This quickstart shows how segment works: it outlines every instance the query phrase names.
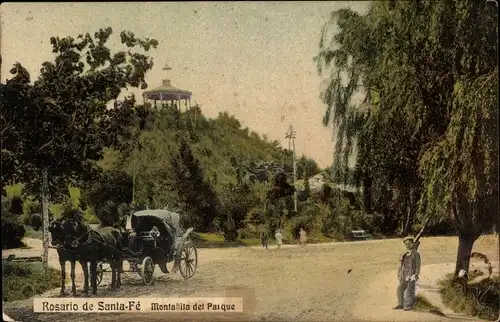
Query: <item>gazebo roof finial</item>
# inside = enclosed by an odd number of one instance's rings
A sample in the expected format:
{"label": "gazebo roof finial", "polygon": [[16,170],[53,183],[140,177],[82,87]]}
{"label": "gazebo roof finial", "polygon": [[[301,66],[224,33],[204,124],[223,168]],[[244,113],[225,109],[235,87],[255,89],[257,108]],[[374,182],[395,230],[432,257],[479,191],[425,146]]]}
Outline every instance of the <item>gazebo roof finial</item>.
{"label": "gazebo roof finial", "polygon": [[[167,76],[162,82],[161,86],[155,88],[151,90],[144,91],[143,94],[145,98],[153,100],[173,100],[190,99],[192,94],[190,91],[188,91],[173,87],[170,80]],[[173,69],[166,63],[162,69],[166,72]]]}

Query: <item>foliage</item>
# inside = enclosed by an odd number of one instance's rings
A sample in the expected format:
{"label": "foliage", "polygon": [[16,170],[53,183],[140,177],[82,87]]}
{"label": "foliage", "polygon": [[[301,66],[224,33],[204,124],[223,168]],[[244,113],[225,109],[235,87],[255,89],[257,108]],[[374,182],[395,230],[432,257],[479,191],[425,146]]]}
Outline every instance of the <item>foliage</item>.
{"label": "foliage", "polygon": [[219,196],[220,205],[218,210],[220,215],[220,221],[223,225],[220,230],[224,232],[225,240],[234,241],[237,237],[235,233],[237,230],[244,227],[244,222],[245,218],[250,211],[258,202],[257,196],[254,195],[248,185],[240,183],[235,185],[229,182],[223,189]]}
{"label": "foliage", "polygon": [[[149,204],[150,208],[165,208],[185,214],[197,217],[197,227],[203,231],[208,231],[215,228],[223,233],[227,228],[227,223],[233,225],[232,234],[238,230],[247,213],[242,214],[243,210],[248,211],[253,207],[264,207],[268,182],[272,179],[274,171],[280,171],[289,167],[280,165],[286,158],[285,152],[274,142],[268,142],[254,133],[249,133],[248,129],[242,129],[239,121],[226,113],[220,113],[216,119],[205,119],[198,105],[191,110],[181,113],[176,108],[165,107],[151,114],[153,121],[150,128],[141,130],[137,141],[130,141],[129,145],[136,148],[130,155],[108,151],[107,156],[114,159],[112,167],[122,169],[135,179],[135,204]],[[204,199],[216,208],[212,219],[205,216],[206,212],[199,209],[200,199]],[[245,191],[244,205],[240,206],[234,200]],[[190,155],[181,153],[182,149],[190,151]],[[203,192],[212,190],[204,197]],[[251,201],[251,207],[245,204]]]}
{"label": "foliage", "polygon": [[137,39],[133,33],[124,31],[120,35],[122,44],[126,44],[126,49],[113,54],[106,44],[112,33],[112,28],[101,29],[92,36],[88,33],[77,37],[51,37],[52,51],[55,55],[54,62],[43,62],[40,77],[31,85],[29,72],[17,62],[11,72],[14,76],[0,87],[2,146],[2,160],[6,160],[2,170],[2,186],[17,181],[25,182],[27,191],[32,194],[40,190],[41,169],[48,171],[51,196],[54,201],[64,196],[69,183],[80,186],[92,179],[98,169],[95,162],[102,157],[103,148],[117,143],[116,134],[112,130],[121,119],[115,117],[116,112],[107,109],[107,103],[118,97],[122,89],[128,86],[146,88],[145,74],[153,65],[151,58],[134,50],[139,49],[147,51],[159,43],[153,39]]}
{"label": "foliage", "polygon": [[[383,1],[371,2],[367,14],[361,15],[348,9],[341,9],[332,13],[331,20],[323,29],[319,53],[316,59],[319,71],[330,74],[329,84],[322,97],[328,106],[323,123],[334,125],[337,138],[334,154],[334,177],[345,182],[349,157],[357,147],[356,182],[364,188],[366,209],[382,213],[391,212],[403,228],[402,234],[408,233],[418,211],[422,221],[439,222],[451,215],[461,237],[457,262],[457,273],[460,268],[467,269],[471,245],[477,237],[491,226],[498,200],[497,184],[493,183],[497,175],[497,157],[498,153],[496,91],[498,86],[496,8],[489,3],[466,0],[459,3],[451,1]],[[333,36],[328,32],[334,23],[340,29]],[[363,99],[356,102],[356,94]]]}
{"label": "foliage", "polygon": [[84,202],[92,206],[97,217],[104,226],[112,226],[121,222],[123,217],[119,210],[123,205],[132,204],[133,185],[132,178],[126,172],[118,170],[108,170],[110,171],[105,171],[99,179],[85,191],[84,198]]}
{"label": "foliage", "polygon": [[35,231],[39,231],[42,228],[43,224],[43,220],[41,215],[39,214],[41,213],[34,213],[28,217],[29,219],[29,226],[33,228]]}
{"label": "foliage", "polygon": [[304,178],[313,176],[319,173],[320,171],[318,166],[316,162],[315,161],[304,156],[303,156],[297,160],[297,178]]}
{"label": "foliage", "polygon": [[498,313],[500,309],[500,280],[498,278],[487,279],[475,284],[468,284],[466,293],[464,291],[463,284],[453,277],[449,277],[441,282],[441,293],[444,303],[458,312],[462,312],[470,316],[474,316],[481,319],[493,321],[498,318]]}
{"label": "foliage", "polygon": [[59,287],[60,280],[59,271],[49,267],[46,271],[41,263],[21,263],[2,261],[2,294],[4,301],[9,302],[11,301],[27,299],[35,295],[41,294],[49,290]]}
{"label": "foliage", "polygon": [[498,210],[498,137],[496,137],[496,129],[498,121],[497,86],[493,87],[498,80],[498,70],[497,69],[464,86],[458,81],[455,87],[451,121],[443,138],[432,147],[425,150],[421,162],[421,170],[425,179],[426,188],[420,204],[423,214],[439,213],[444,217],[450,209],[456,219],[455,224],[460,232],[466,232],[478,237],[482,233],[487,231],[496,221],[496,217],[491,214]]}
{"label": "foliage", "polygon": [[2,249],[8,249],[21,247],[23,245],[21,240],[22,240],[25,234],[25,229],[23,224],[21,220],[22,208],[22,204],[19,204],[20,198],[16,197],[9,199],[2,196],[1,204],[2,216],[1,220],[2,232]]}
{"label": "foliage", "polygon": [[203,231],[211,226],[216,216],[216,209],[218,202],[216,195],[209,183],[206,182],[202,170],[198,161],[193,155],[189,145],[186,141],[182,140],[180,145],[179,152],[171,160],[171,164],[169,176],[170,187],[176,187],[177,197],[183,205],[186,210],[184,214],[187,225],[195,227],[195,229]]}
{"label": "foliage", "polygon": [[298,194],[298,200],[300,201],[304,201],[310,198],[311,196],[311,189],[309,180],[310,178],[306,173],[306,175],[304,178],[303,190],[299,191]]}
{"label": "foliage", "polygon": [[[307,202],[302,204],[297,215],[292,217],[290,220],[290,232],[294,238],[298,238],[300,229],[301,227],[305,229],[309,236],[316,236],[322,234],[323,222],[324,217],[329,215],[329,209],[323,205],[311,202]],[[325,215],[325,209],[327,213]]]}

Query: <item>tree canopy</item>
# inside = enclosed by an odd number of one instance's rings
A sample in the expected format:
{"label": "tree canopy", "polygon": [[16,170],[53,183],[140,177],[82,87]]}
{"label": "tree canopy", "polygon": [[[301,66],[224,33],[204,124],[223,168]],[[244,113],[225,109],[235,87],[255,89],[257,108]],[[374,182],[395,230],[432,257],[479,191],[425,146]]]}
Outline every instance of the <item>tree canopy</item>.
{"label": "tree canopy", "polygon": [[[357,148],[356,178],[373,202],[387,194],[384,204],[403,205],[402,213],[408,211],[410,220],[417,211],[423,221],[438,222],[451,217],[459,233],[460,239],[457,269],[468,269],[468,256],[474,240],[482,233],[490,229],[496,217],[498,197],[497,185],[498,151],[497,123],[498,115],[496,91],[498,87],[496,7],[485,1],[378,1],[370,3],[368,12],[363,16],[346,8],[333,12],[330,21],[323,29],[317,61],[319,72],[329,75],[329,85],[322,95],[327,107],[323,124],[331,124],[336,128],[338,138],[334,151],[334,173],[341,182],[345,176],[348,157]],[[332,35],[330,28],[335,25],[339,30]],[[363,98],[356,100],[356,93]]]}
{"label": "tree canopy", "polygon": [[125,49],[114,53],[107,47],[107,42],[112,34],[112,28],[98,30],[92,37],[89,33],[76,37],[51,37],[52,52],[56,55],[53,62],[43,62],[38,79],[32,84],[28,71],[17,62],[11,71],[13,77],[3,84],[0,91],[2,144],[2,157],[6,162],[2,170],[2,185],[21,181],[26,183],[25,189],[32,192],[39,191],[42,168],[48,172],[53,199],[66,193],[68,184],[80,186],[94,178],[98,168],[95,162],[102,157],[104,147],[114,145],[116,134],[113,130],[117,122],[116,111],[110,112],[106,105],[112,100],[117,99],[122,90],[128,87],[146,88],[145,73],[153,67],[153,60],[141,52],[157,46],[157,40],[136,38],[133,33],[126,31],[120,32],[121,42]]}

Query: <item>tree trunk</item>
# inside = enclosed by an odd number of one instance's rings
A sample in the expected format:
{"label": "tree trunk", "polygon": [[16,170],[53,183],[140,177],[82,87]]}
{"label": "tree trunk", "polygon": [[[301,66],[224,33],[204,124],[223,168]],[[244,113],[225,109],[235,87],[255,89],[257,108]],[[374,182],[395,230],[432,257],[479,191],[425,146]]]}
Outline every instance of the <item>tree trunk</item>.
{"label": "tree trunk", "polygon": [[363,199],[365,211],[368,213],[372,213],[372,193],[371,180],[369,179],[367,179],[363,181]]}
{"label": "tree trunk", "polygon": [[458,247],[455,274],[456,277],[462,269],[468,274],[469,271],[470,257],[474,243],[479,236],[471,234],[468,234],[460,232],[459,235],[459,243]]}
{"label": "tree trunk", "polygon": [[48,186],[48,171],[45,167],[42,171],[42,179],[41,196],[42,204],[43,226],[42,236],[43,242],[43,254],[42,259],[44,267],[47,268],[48,266],[48,259],[49,243],[50,243],[48,230],[49,224],[48,201],[48,195],[49,191]]}
{"label": "tree trunk", "polygon": [[414,206],[413,199],[414,201],[413,194],[413,189],[410,188],[410,190],[406,204],[407,211],[407,215],[403,231],[403,236],[406,236],[411,233],[411,231],[414,219],[414,213],[413,208],[414,210]]}
{"label": "tree trunk", "polygon": [[236,241],[238,236],[237,231],[236,231],[234,222],[231,215],[230,214],[227,218],[225,225],[224,238],[226,242],[231,242]]}

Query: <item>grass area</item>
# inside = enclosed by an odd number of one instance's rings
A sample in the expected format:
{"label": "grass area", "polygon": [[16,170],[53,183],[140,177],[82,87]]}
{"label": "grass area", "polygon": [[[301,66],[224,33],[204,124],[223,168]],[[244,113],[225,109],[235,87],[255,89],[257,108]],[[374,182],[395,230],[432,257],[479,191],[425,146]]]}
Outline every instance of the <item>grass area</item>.
{"label": "grass area", "polygon": [[497,320],[500,310],[500,279],[496,277],[484,280],[478,283],[468,284],[466,291],[460,282],[451,274],[445,279],[440,282],[442,296],[444,304],[452,308],[454,311],[464,313],[468,315],[478,317],[487,320]]}
{"label": "grass area", "polygon": [[48,268],[46,272],[42,264],[38,262],[34,263],[20,263],[3,261],[2,264],[2,293],[4,302],[26,299],[49,290],[60,286],[60,280],[59,273],[56,269]]}
{"label": "grass area", "polygon": [[428,312],[438,315],[442,316],[446,315],[437,307],[428,301],[424,296],[418,295],[417,295],[414,309],[417,311]]}
{"label": "grass area", "polygon": [[260,239],[240,239],[236,241],[232,242],[226,242],[223,235],[219,234],[209,233],[198,233],[192,236],[195,243],[196,247],[201,248],[211,248],[232,247],[251,246],[260,245]]}
{"label": "grass area", "polygon": [[[210,248],[233,247],[256,246],[260,246],[261,242],[259,238],[251,238],[239,239],[233,242],[225,242],[223,234],[205,233],[196,233],[193,238],[193,239],[197,248]],[[326,237],[323,236],[319,237],[308,237],[308,243],[313,244],[317,243],[321,243],[332,242],[333,239]],[[283,243],[286,244],[295,244],[299,242],[295,240],[284,240]],[[273,245],[274,243],[274,239],[270,239],[268,244]]]}

